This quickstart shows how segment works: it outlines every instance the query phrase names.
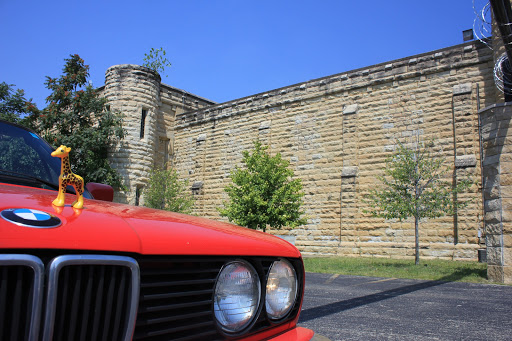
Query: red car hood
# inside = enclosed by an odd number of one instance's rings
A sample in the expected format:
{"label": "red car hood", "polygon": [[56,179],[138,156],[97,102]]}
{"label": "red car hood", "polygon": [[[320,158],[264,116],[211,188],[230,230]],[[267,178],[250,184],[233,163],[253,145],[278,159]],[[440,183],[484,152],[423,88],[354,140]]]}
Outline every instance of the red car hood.
{"label": "red car hood", "polygon": [[260,255],[290,257],[300,257],[298,250],[286,241],[268,234],[220,222],[164,211],[94,200],[85,200],[83,210],[74,209],[69,205],[74,201],[75,195],[67,195],[65,207],[56,207],[51,204],[58,194],[54,191],[20,186],[0,184],[0,210],[24,208],[43,211],[59,218],[63,223],[55,228],[37,228],[20,226],[0,218],[0,249],[52,249],[97,250],[159,255],[236,255],[243,256]]}

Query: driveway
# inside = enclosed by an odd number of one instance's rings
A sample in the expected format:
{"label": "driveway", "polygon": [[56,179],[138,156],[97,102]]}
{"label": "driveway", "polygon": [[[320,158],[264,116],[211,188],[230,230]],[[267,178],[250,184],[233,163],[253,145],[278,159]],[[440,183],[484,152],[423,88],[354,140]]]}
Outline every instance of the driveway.
{"label": "driveway", "polygon": [[512,286],[487,285],[455,282],[422,281],[416,280],[380,278],[307,273],[305,298],[300,318],[299,325],[311,329],[333,341],[338,340],[512,340]]}

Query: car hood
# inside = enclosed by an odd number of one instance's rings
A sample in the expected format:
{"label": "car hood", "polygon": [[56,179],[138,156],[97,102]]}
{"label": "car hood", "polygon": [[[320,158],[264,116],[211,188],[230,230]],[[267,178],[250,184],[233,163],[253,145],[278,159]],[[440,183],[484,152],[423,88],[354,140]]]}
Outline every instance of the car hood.
{"label": "car hood", "polygon": [[75,195],[66,195],[66,207],[56,207],[51,204],[57,195],[55,191],[12,185],[0,184],[0,211],[19,208],[39,210],[58,217],[62,222],[60,226],[53,228],[39,228],[20,226],[0,218],[0,249],[58,249],[127,252],[154,255],[232,255],[245,256],[260,255],[290,257],[300,257],[300,253],[294,246],[283,240],[265,233],[229,224],[191,216],[146,208],[95,200],[84,199],[84,208],[80,210],[70,207]]}

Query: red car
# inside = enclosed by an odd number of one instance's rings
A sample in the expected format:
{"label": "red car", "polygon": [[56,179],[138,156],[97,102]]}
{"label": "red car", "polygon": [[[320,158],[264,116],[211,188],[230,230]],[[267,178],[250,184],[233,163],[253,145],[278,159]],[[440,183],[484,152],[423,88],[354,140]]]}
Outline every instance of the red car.
{"label": "red car", "polygon": [[297,326],[304,290],[304,269],[300,253],[294,246],[276,237],[229,224],[168,212],[92,199],[92,197],[113,198],[110,186],[88,184],[83,209],[72,208],[75,194],[66,194],[66,205],[62,207],[53,206],[52,201],[56,198],[61,164],[60,159],[51,157],[52,148],[35,133],[15,124],[0,122],[0,340],[222,340],[226,339],[261,340],[312,340],[314,332]]}

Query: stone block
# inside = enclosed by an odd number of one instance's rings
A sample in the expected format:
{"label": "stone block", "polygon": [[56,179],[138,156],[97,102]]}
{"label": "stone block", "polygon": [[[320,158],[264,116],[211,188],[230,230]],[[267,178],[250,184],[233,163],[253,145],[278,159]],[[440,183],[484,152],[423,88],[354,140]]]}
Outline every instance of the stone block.
{"label": "stone block", "polygon": [[359,109],[359,105],[357,104],[351,104],[346,106],[343,111],[343,115],[346,115],[357,114],[357,113]]}
{"label": "stone block", "polygon": [[504,266],[503,269],[503,283],[508,285],[512,284],[512,266]]}
{"label": "stone block", "polygon": [[486,212],[497,211],[501,211],[502,208],[502,204],[501,199],[494,199],[490,200],[486,200],[484,204],[485,210]]}
{"label": "stone block", "polygon": [[486,235],[501,235],[502,231],[502,227],[501,222],[489,223],[491,222],[486,222],[485,227]]}
{"label": "stone block", "polygon": [[501,215],[501,211],[487,211],[486,213],[485,211],[484,217],[486,224],[492,224],[501,223],[502,219]]}
{"label": "stone block", "polygon": [[358,173],[358,167],[352,166],[350,167],[343,167],[341,177],[344,178],[356,177]]}
{"label": "stone block", "polygon": [[500,159],[500,155],[491,155],[489,156],[484,156],[483,163],[484,167],[490,165],[494,165],[499,164]]}
{"label": "stone block", "polygon": [[271,121],[269,120],[267,121],[265,121],[261,122],[258,128],[259,130],[263,130],[268,129],[271,127]]}
{"label": "stone block", "polygon": [[493,247],[487,247],[487,261],[489,265],[502,265],[503,260],[502,255],[503,257],[503,248],[501,247],[497,247],[491,246]]}
{"label": "stone block", "polygon": [[196,142],[202,142],[206,141],[206,139],[207,135],[205,134],[201,134],[196,138]]}
{"label": "stone block", "polygon": [[508,173],[505,173],[500,175],[500,185],[504,187],[504,188],[507,186],[511,186],[512,184],[512,174]]}
{"label": "stone block", "polygon": [[471,83],[463,83],[465,84],[460,84],[453,86],[453,95],[456,96],[466,94],[470,94],[472,90],[472,86]]}
{"label": "stone block", "polygon": [[455,167],[457,168],[476,167],[477,162],[476,157],[475,155],[464,155],[462,156],[457,156],[455,159]]}
{"label": "stone block", "polygon": [[486,245],[488,248],[493,247],[501,247],[502,245],[502,238],[501,234],[489,234],[487,235],[486,236]]}
{"label": "stone block", "polygon": [[492,265],[488,264],[487,269],[487,276],[489,280],[499,283],[503,283],[505,279],[504,276],[504,267],[499,265]]}

